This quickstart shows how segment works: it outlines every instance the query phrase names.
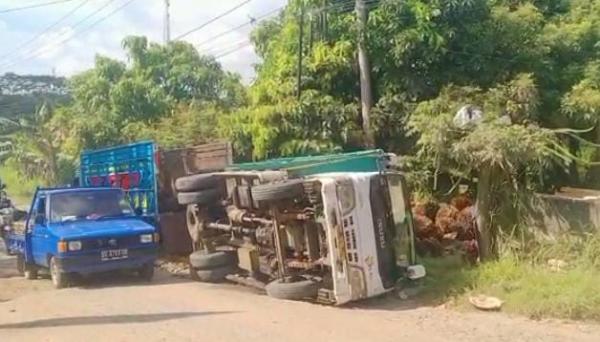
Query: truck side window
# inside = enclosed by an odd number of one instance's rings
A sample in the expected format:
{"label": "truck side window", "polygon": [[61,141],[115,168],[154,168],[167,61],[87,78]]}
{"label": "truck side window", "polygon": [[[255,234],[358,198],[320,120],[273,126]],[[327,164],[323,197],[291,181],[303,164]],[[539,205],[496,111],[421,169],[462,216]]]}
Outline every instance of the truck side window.
{"label": "truck side window", "polygon": [[43,217],[45,220],[46,216],[46,198],[44,197],[40,197],[38,201],[37,212],[38,217]]}
{"label": "truck side window", "polygon": [[46,199],[45,197],[42,197],[38,198],[31,214],[28,225],[28,229],[32,229],[35,224],[40,223],[40,219],[41,220],[45,221],[46,217]]}

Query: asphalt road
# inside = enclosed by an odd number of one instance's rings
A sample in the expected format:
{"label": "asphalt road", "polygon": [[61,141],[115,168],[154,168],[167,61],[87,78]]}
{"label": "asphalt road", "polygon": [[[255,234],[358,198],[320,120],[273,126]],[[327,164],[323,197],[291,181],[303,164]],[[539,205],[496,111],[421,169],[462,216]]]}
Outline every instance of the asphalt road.
{"label": "asphalt road", "polygon": [[[82,280],[73,289],[53,290],[48,279],[28,281],[6,272],[9,276],[0,279],[0,337],[0,341],[184,341],[313,341],[317,342],[330,341],[511,341],[599,341],[600,330],[599,326],[550,321],[538,322],[497,313],[460,313],[449,309],[426,307],[389,296],[342,308],[272,299],[243,287],[228,284],[212,285],[197,283],[159,272],[152,283],[143,283],[132,276],[122,275]],[[3,261],[1,267],[10,267]]]}

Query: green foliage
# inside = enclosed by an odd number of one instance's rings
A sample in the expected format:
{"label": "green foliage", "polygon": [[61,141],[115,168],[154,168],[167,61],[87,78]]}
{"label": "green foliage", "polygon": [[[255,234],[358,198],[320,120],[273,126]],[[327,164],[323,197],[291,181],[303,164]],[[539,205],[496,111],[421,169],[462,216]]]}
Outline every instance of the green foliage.
{"label": "green foliage", "polygon": [[234,148],[239,156],[255,159],[264,159],[269,157],[314,154],[318,154],[336,151],[353,145],[353,134],[358,128],[355,122],[357,115],[356,106],[343,104],[329,96],[323,96],[314,91],[306,91],[299,102],[293,99],[273,105],[263,105],[241,110],[222,120],[220,124],[222,134],[234,141]]}
{"label": "green foliage", "polygon": [[14,203],[25,208],[29,205],[36,188],[37,187],[45,184],[44,180],[36,177],[29,177],[22,173],[20,164],[10,158],[0,166],[0,179],[2,179],[3,184],[6,184],[6,191]]}
{"label": "green foliage", "polygon": [[[600,314],[597,309],[600,304],[600,296],[595,289],[600,277],[600,235],[591,236],[562,236],[554,241],[532,243],[528,241],[529,247],[519,246],[517,250],[505,249],[498,260],[486,263],[476,267],[466,266],[459,258],[429,259],[423,261],[428,271],[428,277],[425,278],[424,297],[436,301],[444,301],[451,300],[460,307],[470,307],[468,300],[469,296],[482,294],[496,296],[505,302],[503,307],[504,311],[522,314],[536,319],[549,318],[600,320]],[[552,259],[564,261],[566,266],[558,270],[552,268],[548,263]]]}
{"label": "green foliage", "polygon": [[168,149],[173,148],[180,148],[209,142],[218,138],[215,128],[217,125],[217,120],[219,116],[224,115],[221,109],[214,105],[201,105],[194,103],[177,106],[171,115],[165,116],[151,125],[147,125],[142,122],[134,122],[129,124],[123,128],[123,134],[127,139],[132,141],[149,139],[155,141],[162,148]]}

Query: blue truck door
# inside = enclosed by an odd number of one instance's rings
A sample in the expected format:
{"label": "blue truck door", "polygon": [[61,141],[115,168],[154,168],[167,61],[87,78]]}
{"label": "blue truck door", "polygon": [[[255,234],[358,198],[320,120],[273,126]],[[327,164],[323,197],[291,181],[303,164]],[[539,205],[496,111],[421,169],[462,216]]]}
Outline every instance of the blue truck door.
{"label": "blue truck door", "polygon": [[46,245],[49,243],[49,235],[47,225],[46,196],[40,196],[36,198],[34,205],[34,209],[28,222],[28,226],[27,228],[31,235],[31,246],[30,246],[33,258],[35,264],[43,266],[47,266],[47,253],[48,249]]}

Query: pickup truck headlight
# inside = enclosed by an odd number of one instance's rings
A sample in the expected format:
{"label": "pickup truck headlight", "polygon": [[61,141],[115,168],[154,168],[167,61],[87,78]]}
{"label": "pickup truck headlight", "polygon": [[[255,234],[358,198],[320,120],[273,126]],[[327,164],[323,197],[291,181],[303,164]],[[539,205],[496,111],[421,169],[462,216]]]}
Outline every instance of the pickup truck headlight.
{"label": "pickup truck headlight", "polygon": [[153,241],[153,234],[143,234],[141,235],[140,236],[140,242],[143,243],[152,243]]}
{"label": "pickup truck headlight", "polygon": [[82,245],[81,241],[69,241],[68,244],[68,250],[71,251],[78,251],[82,249]]}

